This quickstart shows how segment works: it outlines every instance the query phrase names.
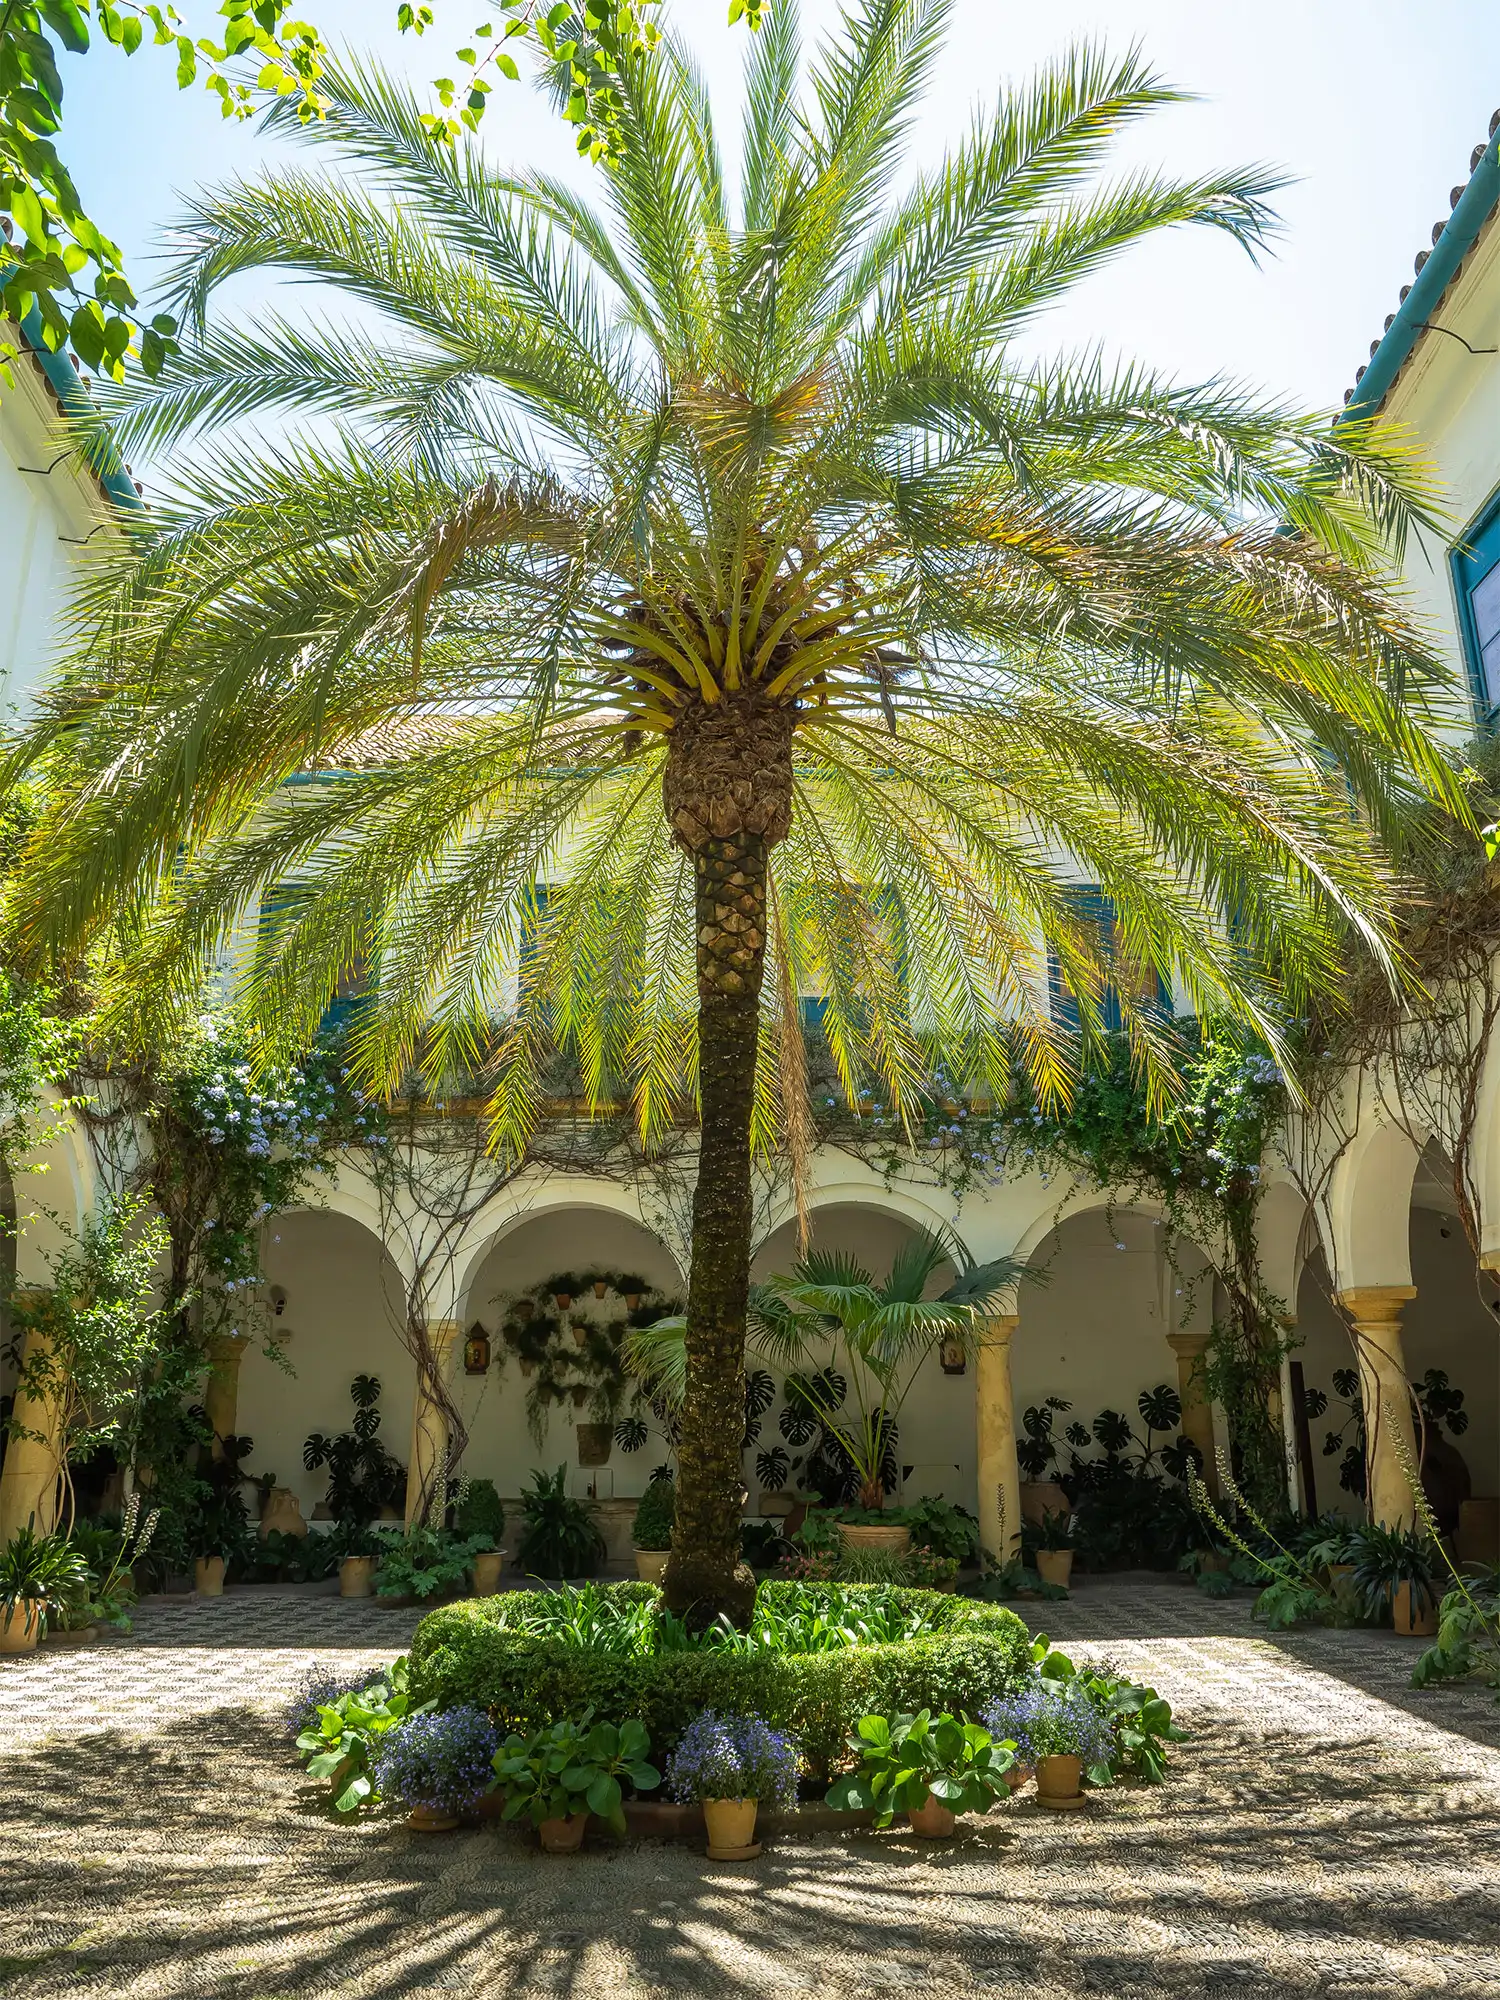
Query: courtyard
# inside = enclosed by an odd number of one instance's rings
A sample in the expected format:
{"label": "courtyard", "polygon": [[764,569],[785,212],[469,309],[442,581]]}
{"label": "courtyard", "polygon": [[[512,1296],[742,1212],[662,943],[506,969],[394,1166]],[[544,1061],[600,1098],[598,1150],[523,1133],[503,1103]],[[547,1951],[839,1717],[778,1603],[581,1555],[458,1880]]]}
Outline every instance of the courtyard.
{"label": "courtyard", "polygon": [[899,1831],[774,1840],[754,1864],[714,1864],[686,1847],[594,1837],[580,1860],[542,1856],[530,1839],[492,1824],[434,1837],[414,1833],[391,1811],[350,1826],[332,1822],[323,1789],[299,1780],[281,1714],[307,1673],[377,1666],[407,1643],[416,1614],[296,1589],[241,1589],[217,1601],[147,1602],[130,1637],[82,1650],[52,1649],[0,1665],[4,1938],[0,1990],[21,2000],[85,1993],[265,2000],[451,1992],[627,1995],[990,1991],[1003,1994],[1481,1995],[1500,1988],[1500,1708],[1480,1685],[1413,1693],[1407,1682],[1420,1643],[1373,1631],[1311,1630],[1273,1637],[1249,1622],[1249,1595],[1215,1603],[1178,1584],[1132,1577],[1083,1582],[1069,1602],[1021,1607],[1058,1643],[1154,1683],[1191,1730],[1164,1788],[1094,1793],[1084,1814],[1047,1816],[1023,1795],[939,1848]]}

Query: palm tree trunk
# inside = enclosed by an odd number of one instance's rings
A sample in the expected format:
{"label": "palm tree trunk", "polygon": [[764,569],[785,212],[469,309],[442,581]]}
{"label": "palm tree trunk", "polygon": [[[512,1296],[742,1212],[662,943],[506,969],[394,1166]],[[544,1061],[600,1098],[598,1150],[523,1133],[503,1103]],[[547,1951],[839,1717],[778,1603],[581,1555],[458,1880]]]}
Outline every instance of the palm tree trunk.
{"label": "palm tree trunk", "polygon": [[694,859],[699,1015],[700,1142],[686,1328],[687,1380],[681,1416],[673,1545],[662,1583],[668,1606],[700,1626],[722,1613],[743,1627],[754,1604],[755,1578],[740,1556],[745,1329],[752,1224],[751,1135],[766,931],[766,886],[769,849],[791,823],[791,713],[764,703],[753,689],[730,701],[690,712],[673,731],[663,800],[675,835]]}

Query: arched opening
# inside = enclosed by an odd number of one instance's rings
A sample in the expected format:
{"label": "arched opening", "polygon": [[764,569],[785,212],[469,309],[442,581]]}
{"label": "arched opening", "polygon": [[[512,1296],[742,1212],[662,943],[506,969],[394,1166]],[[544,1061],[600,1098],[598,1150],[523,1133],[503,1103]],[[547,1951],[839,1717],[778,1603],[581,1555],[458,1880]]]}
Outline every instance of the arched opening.
{"label": "arched opening", "polygon": [[[633,1386],[622,1381],[615,1356],[626,1328],[683,1302],[686,1285],[670,1252],[646,1227],[615,1209],[571,1204],[520,1216],[497,1237],[470,1270],[462,1332],[489,1341],[488,1359],[466,1340],[455,1366],[454,1395],[469,1437],[461,1471],[492,1480],[509,1507],[528,1482],[533,1469],[565,1468],[569,1491],[598,1503],[600,1524],[613,1557],[628,1557],[629,1519],[655,1468],[671,1455],[659,1421],[646,1411],[634,1433],[619,1434],[620,1423],[635,1412]],[[558,1278],[572,1281],[561,1291],[552,1286]]]}
{"label": "arched opening", "polygon": [[[1475,1561],[1500,1561],[1500,1296],[1500,1280],[1477,1267],[1458,1215],[1450,1162],[1435,1142],[1427,1144],[1417,1164],[1403,1216],[1389,1213],[1386,1224],[1393,1235],[1405,1221],[1405,1242],[1397,1247],[1415,1294],[1400,1308],[1400,1335],[1406,1375],[1419,1395],[1426,1437],[1423,1482],[1447,1530],[1458,1535],[1461,1555]],[[1309,1402],[1309,1428],[1316,1508],[1363,1518],[1366,1481],[1362,1416],[1349,1323],[1332,1294],[1326,1259],[1320,1247],[1308,1258],[1297,1297],[1300,1355]]]}
{"label": "arched opening", "polygon": [[379,1238],[361,1222],[332,1210],[296,1210],[274,1218],[262,1260],[269,1295],[282,1301],[270,1321],[269,1343],[250,1340],[239,1364],[235,1429],[254,1441],[244,1463],[250,1476],[274,1475],[274,1483],[295,1493],[305,1519],[329,1519],[324,1499],[328,1474],[303,1466],[303,1442],[313,1432],[335,1437],[350,1430],[354,1413],[350,1385],[357,1375],[372,1375],[380,1381],[379,1440],[403,1466],[408,1461],[412,1434],[415,1381],[414,1362],[401,1334],[406,1303],[400,1273]]}
{"label": "arched opening", "polygon": [[[924,1497],[939,1497],[974,1510],[976,1497],[976,1451],[973,1362],[958,1366],[934,1353],[919,1364],[900,1412],[895,1458],[899,1500],[908,1503]],[[850,1256],[880,1281],[887,1275],[894,1255],[917,1234],[917,1225],[896,1210],[869,1203],[835,1202],[814,1208],[810,1218],[810,1248]],[[752,1281],[790,1272],[798,1256],[796,1224],[788,1221],[772,1233],[752,1260]],[[942,1262],[926,1289],[935,1298],[953,1281],[953,1265]]]}

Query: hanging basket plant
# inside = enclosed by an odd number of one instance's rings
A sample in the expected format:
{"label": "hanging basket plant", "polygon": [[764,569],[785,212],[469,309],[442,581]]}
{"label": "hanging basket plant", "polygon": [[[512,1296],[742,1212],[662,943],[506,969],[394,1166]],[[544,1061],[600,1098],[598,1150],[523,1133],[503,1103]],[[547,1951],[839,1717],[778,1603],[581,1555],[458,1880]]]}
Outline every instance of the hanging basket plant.
{"label": "hanging basket plant", "polygon": [[527,1384],[525,1403],[529,1435],[539,1448],[544,1445],[549,1414],[556,1407],[587,1413],[589,1426],[603,1426],[612,1435],[634,1388],[621,1356],[623,1338],[631,1325],[649,1324],[680,1309],[678,1303],[654,1290],[637,1274],[593,1270],[553,1273],[529,1291],[502,1301],[503,1314],[497,1346],[502,1357],[513,1355]]}

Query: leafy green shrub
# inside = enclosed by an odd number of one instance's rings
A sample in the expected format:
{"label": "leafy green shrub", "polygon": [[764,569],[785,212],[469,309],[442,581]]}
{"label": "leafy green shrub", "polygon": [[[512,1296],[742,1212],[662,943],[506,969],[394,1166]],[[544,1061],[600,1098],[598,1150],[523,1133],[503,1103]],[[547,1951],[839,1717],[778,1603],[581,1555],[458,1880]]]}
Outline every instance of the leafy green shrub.
{"label": "leafy green shrub", "polygon": [[377,1577],[377,1594],[382,1597],[433,1596],[442,1591],[464,1588],[473,1556],[490,1546],[486,1538],[465,1539],[441,1530],[414,1525],[402,1540],[393,1540],[383,1549]]}
{"label": "leafy green shrub", "polygon": [[381,1738],[409,1718],[430,1711],[432,1702],[417,1704],[409,1688],[407,1656],[400,1656],[384,1673],[362,1688],[334,1695],[329,1701],[312,1705],[304,1714],[296,1742],[311,1777],[328,1780],[335,1810],[342,1814],[354,1813],[364,1803],[373,1803],[379,1796],[373,1765],[374,1754]]}
{"label": "leafy green shrub", "polygon": [[669,1479],[652,1481],[638,1504],[632,1531],[632,1542],[636,1548],[649,1551],[662,1551],[670,1548],[675,1516],[675,1483]]}
{"label": "leafy green shrub", "polygon": [[622,1778],[638,1793],[655,1789],[661,1782],[659,1770],[646,1760],[651,1740],[639,1720],[627,1720],[618,1727],[606,1722],[595,1723],[589,1710],[576,1722],[565,1718],[527,1737],[512,1733],[493,1756],[496,1783],[505,1800],[502,1817],[510,1821],[525,1813],[533,1825],[590,1811],[621,1835],[625,1832]]}
{"label": "leafy green shrub", "polygon": [[486,1478],[461,1481],[454,1505],[453,1527],[456,1534],[472,1542],[485,1541],[492,1550],[500,1548],[505,1526],[504,1508],[493,1482]]}
{"label": "leafy green shrub", "polygon": [[[438,1610],[423,1620],[412,1643],[412,1672],[422,1697],[444,1706],[467,1702],[489,1709],[500,1727],[527,1735],[589,1707],[605,1719],[640,1718],[656,1747],[670,1749],[702,1710],[755,1715],[798,1736],[812,1769],[824,1773],[844,1755],[846,1740],[864,1714],[913,1714],[922,1709],[977,1715],[984,1705],[1020,1684],[1031,1670],[1030,1640],[1019,1618],[1004,1608],[922,1591],[872,1589],[866,1594],[888,1614],[926,1626],[907,1637],[830,1645],[819,1651],[789,1649],[795,1644],[825,1643],[807,1609],[818,1587],[762,1583],[756,1609],[782,1632],[784,1645],[741,1650],[728,1644],[634,1655],[571,1645],[526,1630],[531,1592],[467,1601]],[[660,1601],[652,1585],[616,1586],[621,1602]],[[837,1586],[830,1597],[848,1606],[866,1595],[859,1586]]]}
{"label": "leafy green shrub", "polygon": [[827,1803],[837,1810],[875,1810],[878,1825],[888,1827],[896,1813],[919,1810],[933,1797],[956,1814],[985,1813],[1008,1789],[1006,1775],[1015,1761],[1009,1746],[995,1741],[986,1729],[946,1713],[935,1718],[925,1709],[917,1715],[863,1716],[847,1745],[860,1759],[859,1769],[839,1780],[827,1795]]}
{"label": "leafy green shrub", "polygon": [[536,1470],[531,1486],[522,1497],[523,1528],[518,1551],[520,1563],[527,1572],[543,1578],[568,1578],[592,1575],[605,1557],[605,1543],[584,1503],[565,1493],[566,1468],[560,1466],[551,1477]]}
{"label": "leafy green shrub", "polygon": [[977,1561],[979,1549],[979,1522],[968,1510],[940,1498],[926,1497],[903,1510],[904,1518],[911,1529],[913,1547],[928,1550],[959,1565]]}

